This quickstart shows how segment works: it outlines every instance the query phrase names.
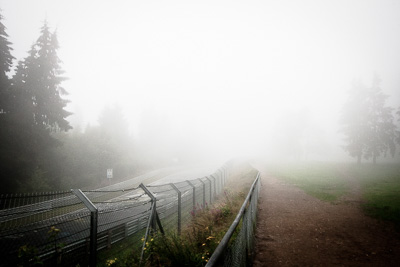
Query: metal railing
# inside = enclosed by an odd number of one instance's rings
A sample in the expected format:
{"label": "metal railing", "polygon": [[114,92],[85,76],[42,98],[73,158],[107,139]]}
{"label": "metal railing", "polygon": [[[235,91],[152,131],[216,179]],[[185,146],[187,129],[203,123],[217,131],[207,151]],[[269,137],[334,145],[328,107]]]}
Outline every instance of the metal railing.
{"label": "metal railing", "polygon": [[[145,186],[127,187],[115,186],[92,191],[75,189],[70,191],[38,194],[27,194],[5,195],[0,196],[0,252],[3,257],[0,266],[7,266],[24,265],[24,262],[40,261],[46,266],[74,266],[78,264],[82,266],[96,266],[98,259],[97,251],[114,246],[114,244],[125,239],[139,251],[149,223],[153,228],[157,227],[157,219],[164,229],[180,233],[182,225],[190,219],[194,207],[206,205],[214,201],[215,197],[221,192],[228,177],[228,163],[211,175],[189,181],[153,186],[149,185]],[[133,182],[123,184],[133,186]],[[141,179],[135,178],[136,184]],[[149,175],[145,175],[145,179],[149,179]]]}
{"label": "metal railing", "polygon": [[[256,178],[252,185],[246,198],[234,221],[222,239],[207,263],[205,267],[222,266],[251,266],[254,249],[254,237],[256,222],[258,197],[261,183],[260,178],[260,174],[258,173]],[[237,233],[235,239],[231,242],[232,237],[234,233]]]}

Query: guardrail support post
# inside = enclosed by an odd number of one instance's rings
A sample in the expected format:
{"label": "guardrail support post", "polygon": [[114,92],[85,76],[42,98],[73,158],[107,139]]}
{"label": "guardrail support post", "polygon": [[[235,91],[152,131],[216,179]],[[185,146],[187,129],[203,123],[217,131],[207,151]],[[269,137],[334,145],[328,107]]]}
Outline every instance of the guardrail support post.
{"label": "guardrail support post", "polygon": [[209,177],[213,178],[214,184],[214,190],[213,190],[214,192],[213,197],[214,195],[214,199],[217,194],[216,189],[216,177],[215,179],[214,175],[212,175]]}
{"label": "guardrail support post", "polygon": [[157,200],[153,193],[149,190],[148,190],[146,186],[142,185],[144,184],[142,183],[139,185],[151,199],[153,204],[152,214],[151,215],[153,219],[152,218],[152,223],[151,225],[153,230],[156,230],[156,227],[158,223],[158,225],[162,234],[164,234],[164,231],[156,209],[156,200]]}
{"label": "guardrail support post", "polygon": [[87,197],[80,189],[73,189],[70,191],[76,195],[89,210],[91,214],[91,218],[90,239],[90,256],[89,263],[90,267],[95,267],[97,264],[97,237],[98,215],[98,210],[97,208]]}
{"label": "guardrail support post", "polygon": [[182,214],[181,207],[181,193],[179,189],[174,185],[176,184],[170,183],[170,186],[177,192],[178,196],[178,235],[181,235],[181,212]]}
{"label": "guardrail support post", "polygon": [[212,182],[210,178],[206,177],[205,178],[209,181],[210,187],[210,203],[212,203]]}
{"label": "guardrail support post", "polygon": [[194,185],[188,180],[185,181],[193,188],[193,211],[195,211],[196,207],[196,189]]}
{"label": "guardrail support post", "polygon": [[202,183],[203,187],[203,207],[204,209],[206,205],[205,196],[205,183],[200,179],[202,178],[197,179]]}

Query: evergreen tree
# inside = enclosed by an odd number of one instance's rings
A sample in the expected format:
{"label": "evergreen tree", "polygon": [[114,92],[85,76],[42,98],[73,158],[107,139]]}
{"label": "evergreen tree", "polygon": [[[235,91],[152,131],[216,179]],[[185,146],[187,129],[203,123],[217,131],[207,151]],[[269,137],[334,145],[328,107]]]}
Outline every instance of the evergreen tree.
{"label": "evergreen tree", "polygon": [[[23,84],[22,87],[26,87],[30,93],[31,97],[34,125],[54,131],[61,130],[66,131],[72,128],[66,119],[71,113],[65,110],[68,101],[61,97],[67,94],[66,90],[60,85],[65,78],[61,76],[63,72],[60,66],[61,60],[58,58],[57,51],[59,47],[56,33],[51,33],[46,21],[41,29],[41,34],[37,41],[32,47],[27,58],[24,60],[25,68],[20,69],[26,73],[16,77],[18,79],[22,79]],[[22,82],[18,80],[15,82]]]}
{"label": "evergreen tree", "polygon": [[5,162],[1,163],[4,171],[2,173],[6,186],[1,190],[13,191],[20,187],[33,177],[39,180],[45,180],[43,166],[46,166],[45,162],[49,157],[49,149],[60,143],[50,133],[57,131],[66,131],[72,128],[66,119],[70,114],[65,108],[68,102],[62,96],[68,94],[61,86],[61,82],[66,79],[62,76],[63,72],[60,66],[61,62],[57,55],[58,43],[56,33],[51,33],[46,21],[41,29],[40,36],[30,49],[26,58],[18,63],[8,95],[7,104],[9,108],[6,115],[8,124],[5,142],[1,155]]}
{"label": "evergreen tree", "polygon": [[3,17],[0,13],[0,114],[7,112],[8,108],[7,107],[8,91],[10,87],[10,80],[7,75],[11,69],[14,57],[11,54],[12,49],[11,46],[11,42],[8,41],[8,35],[6,32],[6,28],[2,22]]}
{"label": "evergreen tree", "polygon": [[13,179],[13,173],[17,172],[21,170],[13,166],[14,161],[12,160],[18,157],[18,155],[13,148],[16,142],[14,136],[15,124],[10,116],[10,109],[12,106],[12,99],[10,87],[11,85],[11,81],[8,76],[8,74],[12,67],[12,63],[14,58],[11,54],[12,49],[11,44],[8,40],[8,35],[6,32],[6,28],[2,22],[3,18],[0,13],[0,177],[2,184],[2,188],[15,188],[15,183]]}
{"label": "evergreen tree", "polygon": [[341,121],[342,127],[341,131],[344,132],[346,145],[345,143],[344,149],[348,152],[350,156],[357,158],[357,161],[360,165],[364,152],[365,154],[365,145],[367,142],[367,137],[366,133],[368,128],[368,96],[366,87],[360,82],[353,82],[352,88],[349,92],[349,95],[347,101],[344,105],[342,111]]}
{"label": "evergreen tree", "polygon": [[369,90],[368,105],[368,125],[366,149],[365,157],[374,159],[372,160],[375,165],[378,156],[379,157],[382,153],[385,157],[389,151],[392,156],[394,156],[395,152],[396,127],[394,123],[394,118],[392,114],[393,108],[385,106],[385,103],[388,96],[383,93],[380,87],[380,78],[375,74],[372,86]]}
{"label": "evergreen tree", "polygon": [[374,165],[378,157],[382,155],[386,156],[389,151],[394,157],[395,149],[396,128],[393,122],[392,108],[386,106],[385,103],[388,96],[383,93],[380,87],[380,81],[379,76],[375,75],[372,86],[369,88],[360,83],[354,83],[348,99],[344,105],[341,119],[342,127],[342,131],[346,137],[346,144],[344,148],[351,156],[356,157],[360,165],[362,157],[367,159],[372,158]]}

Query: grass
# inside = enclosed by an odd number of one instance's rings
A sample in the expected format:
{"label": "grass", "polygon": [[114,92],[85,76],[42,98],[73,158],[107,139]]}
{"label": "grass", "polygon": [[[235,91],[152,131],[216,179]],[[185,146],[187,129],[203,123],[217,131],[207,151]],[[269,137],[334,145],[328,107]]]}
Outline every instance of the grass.
{"label": "grass", "polygon": [[346,181],[340,178],[337,174],[337,166],[332,164],[315,163],[311,164],[302,164],[280,165],[272,166],[270,169],[273,175],[287,182],[295,185],[305,191],[306,193],[323,201],[332,202],[337,201],[342,196],[346,194],[348,190],[346,186]]}
{"label": "grass", "polygon": [[395,223],[396,227],[400,230],[400,164],[384,164],[376,166],[368,165],[359,167],[354,166],[348,170],[354,176],[360,178],[364,202],[362,206],[365,213],[370,216]]}
{"label": "grass", "polygon": [[359,184],[361,192],[361,206],[365,214],[369,216],[387,221],[393,222],[398,229],[400,229],[400,164],[384,164],[376,165],[364,164],[360,166],[353,164],[323,163],[308,163],[304,164],[276,165],[270,167],[271,174],[289,183],[296,185],[310,195],[324,201],[334,203],[351,191],[351,186],[350,179]]}

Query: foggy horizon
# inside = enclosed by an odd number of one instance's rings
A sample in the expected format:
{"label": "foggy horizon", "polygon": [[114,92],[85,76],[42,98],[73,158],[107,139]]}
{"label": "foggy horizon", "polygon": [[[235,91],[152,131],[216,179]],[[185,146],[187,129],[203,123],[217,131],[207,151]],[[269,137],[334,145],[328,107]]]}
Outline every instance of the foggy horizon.
{"label": "foggy horizon", "polygon": [[339,116],[353,81],[361,81],[367,86],[371,85],[375,73],[379,75],[383,92],[388,95],[387,105],[396,109],[400,106],[399,50],[400,42],[400,3],[392,1],[259,1],[233,2],[229,1],[190,3],[183,1],[154,2],[122,1],[115,3],[99,1],[8,1],[0,0],[1,11],[16,62],[26,57],[31,44],[36,40],[45,19],[52,31],[56,30],[60,44],[59,55],[67,80],[61,84],[69,92],[67,109],[75,114],[67,118],[75,129],[84,130],[88,124],[97,126],[101,113],[107,108],[120,107],[129,126],[129,132],[136,143],[148,142],[161,151],[173,154],[180,150],[207,158],[207,153],[220,159],[235,156],[283,156],[289,137],[281,134],[285,132],[302,134],[302,154],[288,156],[306,159],[351,159],[341,148],[343,136],[339,131]]}

